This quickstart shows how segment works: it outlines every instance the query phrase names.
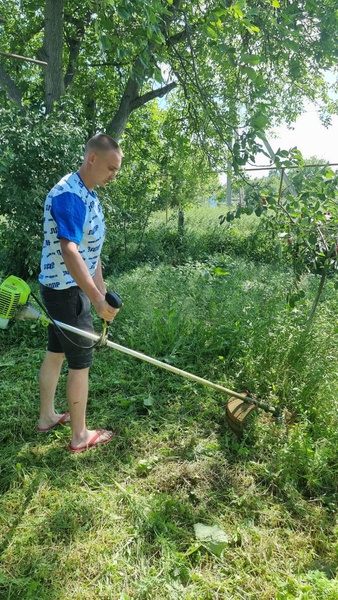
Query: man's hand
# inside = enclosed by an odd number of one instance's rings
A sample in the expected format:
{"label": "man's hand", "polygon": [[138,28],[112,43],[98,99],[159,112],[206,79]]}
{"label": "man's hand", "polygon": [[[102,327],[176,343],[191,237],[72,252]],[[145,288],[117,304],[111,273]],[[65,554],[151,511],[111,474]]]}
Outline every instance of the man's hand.
{"label": "man's hand", "polygon": [[96,311],[100,318],[104,319],[105,321],[109,322],[113,321],[113,320],[119,311],[119,309],[114,308],[107,303],[109,302],[106,301],[104,296],[102,296],[102,300],[98,302],[93,303],[93,305]]}

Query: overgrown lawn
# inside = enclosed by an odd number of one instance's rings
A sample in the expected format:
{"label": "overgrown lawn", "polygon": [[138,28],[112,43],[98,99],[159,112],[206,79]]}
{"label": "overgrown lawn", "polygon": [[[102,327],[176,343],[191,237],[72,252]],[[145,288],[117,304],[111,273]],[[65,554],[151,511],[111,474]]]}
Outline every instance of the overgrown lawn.
{"label": "overgrown lawn", "polygon": [[[316,278],[308,277],[303,283],[307,298],[292,311],[286,305],[286,292],[291,276],[285,268],[215,253],[202,261],[190,259],[183,264],[144,265],[115,277],[110,286],[121,294],[125,305],[109,331],[112,340],[237,391],[248,390],[257,398],[273,405],[280,404],[292,424],[276,425],[270,415],[261,410],[248,421],[243,437],[239,439],[228,427],[224,413],[228,396],[106,347],[97,351],[90,376],[89,427],[113,427],[117,435],[111,444],[75,456],[66,451],[70,430],[65,426],[46,434],[35,432],[38,408],[38,370],[44,354],[46,331],[36,323],[20,322],[1,335],[0,498],[0,535],[1,557],[0,598],[46,600],[166,599],[287,600],[291,599],[336,600],[338,596],[337,500],[338,496],[337,348],[338,332],[336,317],[338,302],[332,281],[328,282],[311,331],[303,332],[316,287]],[[66,411],[64,369],[57,397],[58,408]]]}

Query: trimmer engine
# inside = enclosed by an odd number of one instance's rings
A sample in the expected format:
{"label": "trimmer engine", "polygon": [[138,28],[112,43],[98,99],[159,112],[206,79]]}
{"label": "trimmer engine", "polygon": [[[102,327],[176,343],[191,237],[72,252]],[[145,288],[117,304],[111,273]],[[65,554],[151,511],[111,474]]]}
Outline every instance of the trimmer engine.
{"label": "trimmer engine", "polygon": [[9,276],[0,286],[0,329],[6,330],[12,325],[15,320],[31,319],[36,320],[45,320],[44,316],[32,306],[28,302],[31,291],[27,283],[15,276]]}

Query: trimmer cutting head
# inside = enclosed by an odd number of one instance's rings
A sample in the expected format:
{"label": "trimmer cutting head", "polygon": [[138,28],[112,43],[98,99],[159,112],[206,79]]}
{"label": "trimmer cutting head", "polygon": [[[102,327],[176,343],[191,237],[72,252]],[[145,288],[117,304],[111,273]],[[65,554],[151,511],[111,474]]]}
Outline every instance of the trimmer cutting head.
{"label": "trimmer cutting head", "polygon": [[[257,410],[257,406],[254,404],[240,399],[235,397],[231,397],[226,406],[226,419],[228,424],[230,428],[236,435],[241,436],[243,432],[245,425],[245,421],[250,413],[255,410]],[[246,396],[249,394],[246,392],[241,392],[242,396]]]}

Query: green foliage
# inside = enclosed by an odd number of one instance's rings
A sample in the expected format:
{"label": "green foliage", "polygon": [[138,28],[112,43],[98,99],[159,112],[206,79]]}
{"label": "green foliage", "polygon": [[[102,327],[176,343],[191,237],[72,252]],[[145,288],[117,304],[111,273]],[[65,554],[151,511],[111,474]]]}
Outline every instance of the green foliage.
{"label": "green foliage", "polygon": [[[113,269],[114,265],[133,264],[164,255],[167,250],[167,242],[161,240],[159,234],[157,248],[154,248],[156,235],[149,234],[149,224],[151,217],[156,211],[178,207],[184,209],[201,204],[205,197],[210,196],[217,180],[216,174],[207,166],[205,158],[197,144],[188,144],[186,139],[175,137],[173,131],[175,120],[171,120],[172,113],[168,114],[153,104],[151,109],[141,111],[132,118],[131,124],[127,128],[128,134],[122,144],[124,153],[123,166],[113,187],[100,190],[99,195],[103,202],[107,227],[107,239],[104,249],[104,262],[108,269]],[[176,251],[180,252],[186,244],[185,240],[181,240],[175,223],[175,233],[163,231],[163,236],[175,237]]]}
{"label": "green foliage", "polygon": [[[150,215],[159,208],[180,203],[182,207],[201,201],[207,190],[211,191],[216,175],[201,169],[203,158],[197,147],[188,148],[186,142],[178,143],[170,138],[172,131],[165,122],[165,114],[153,104],[152,110],[141,112],[132,122],[133,136],[125,140],[123,147],[125,154],[123,169],[114,185],[97,191],[104,205],[107,228],[107,236],[103,258],[104,265],[109,273],[121,258],[125,261],[137,261],[145,257],[145,234]],[[0,267],[4,273],[14,272],[24,278],[37,272],[39,264],[42,239],[42,219],[45,196],[63,175],[77,168],[80,163],[85,141],[81,127],[81,117],[67,119],[62,111],[45,116],[21,116],[16,109],[7,110],[3,109],[0,130],[0,138],[5,149],[0,174],[0,210],[3,218],[0,227],[2,253]],[[172,157],[166,162],[164,157],[167,152]]]}
{"label": "green foliage", "polygon": [[0,226],[0,268],[3,273],[14,273],[25,278],[37,272],[40,259],[43,229],[42,225],[43,207],[46,195],[62,176],[77,166],[84,141],[80,125],[75,119],[65,120],[62,112],[47,116],[40,115],[20,116],[19,111],[2,109],[0,123],[0,139],[3,150],[0,172],[0,212],[2,216]]}
{"label": "green foliage", "polygon": [[283,194],[273,189],[271,191],[266,187],[262,189],[262,185],[253,186],[250,194],[246,194],[245,205],[238,205],[235,212],[229,211],[226,216],[221,216],[221,223],[227,221],[231,223],[234,219],[255,213],[257,217],[262,217],[265,227],[275,234],[275,251],[278,257],[286,256],[292,265],[297,289],[290,294],[290,305],[294,306],[297,301],[304,296],[298,286],[305,272],[322,275],[321,285],[318,292],[312,312],[314,312],[325,278],[336,274],[338,270],[337,237],[338,214],[337,207],[337,188],[338,176],[327,166],[320,167],[307,171],[300,153],[295,148],[290,154],[285,151],[279,151],[277,158],[277,164],[281,169],[298,165],[298,172],[293,176],[292,181],[296,189],[296,196],[285,188]]}
{"label": "green foliage", "polygon": [[122,254],[115,254],[115,258],[110,264],[113,269],[122,270],[129,265],[135,266],[148,262],[155,264],[162,262],[175,265],[183,265],[187,262],[208,260],[213,253],[245,257],[250,260],[266,263],[277,261],[274,249],[275,243],[271,233],[262,227],[258,218],[254,215],[242,218],[241,227],[237,227],[232,223],[223,228],[219,226],[219,217],[222,213],[222,208],[211,208],[199,206],[187,208],[185,215],[184,234],[180,234],[177,227],[178,213],[173,210],[167,212],[168,220],[167,224],[165,211],[154,212],[144,233],[142,243],[136,251],[130,248],[130,252],[126,259]]}
{"label": "green foliage", "polygon": [[133,118],[130,130],[134,132],[131,138],[127,137],[122,145],[124,154],[123,166],[113,187],[100,190],[99,194],[104,206],[105,217],[107,228],[107,237],[104,249],[104,261],[107,266],[116,264],[120,258],[128,259],[130,254],[139,252],[151,213],[161,207],[160,194],[161,178],[157,159],[162,145],[162,139],[158,132],[163,116],[154,104],[151,110],[142,112]]}

